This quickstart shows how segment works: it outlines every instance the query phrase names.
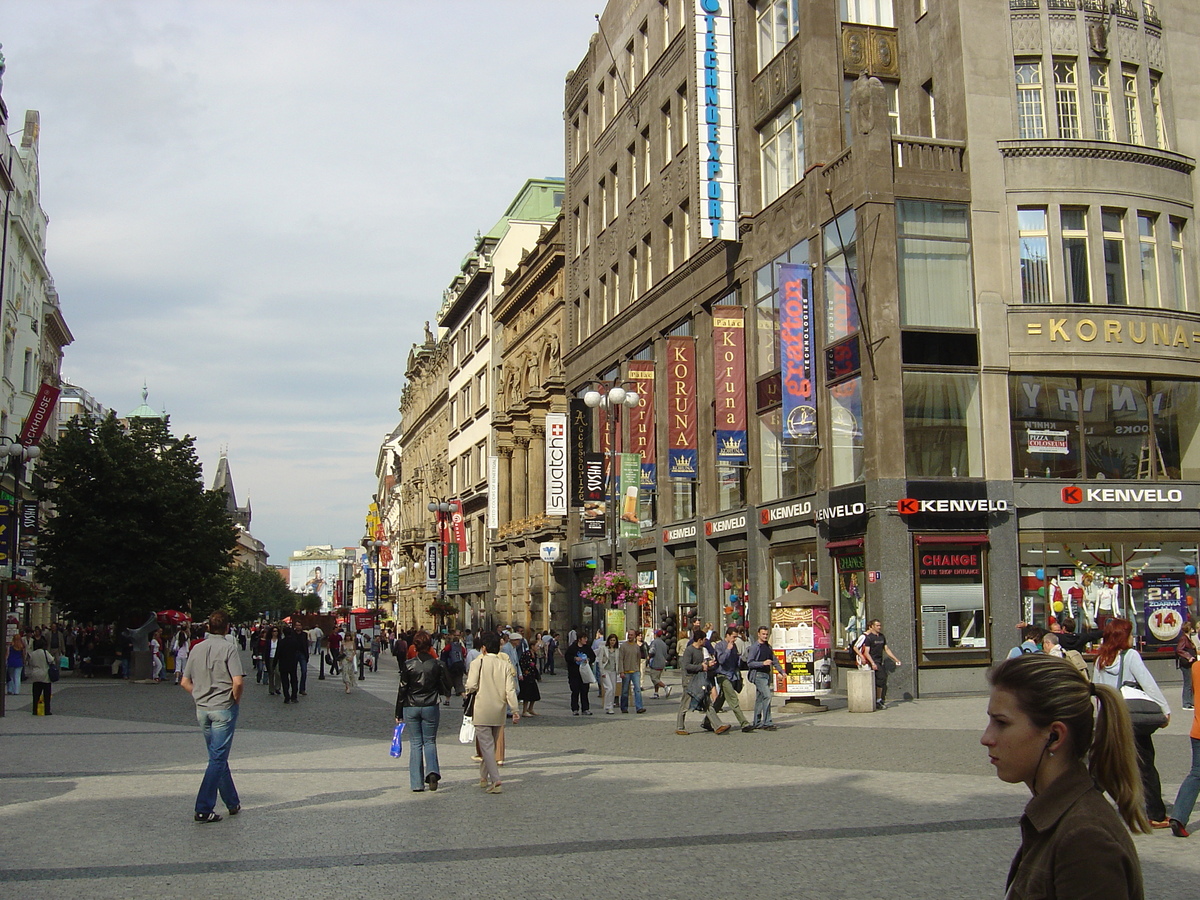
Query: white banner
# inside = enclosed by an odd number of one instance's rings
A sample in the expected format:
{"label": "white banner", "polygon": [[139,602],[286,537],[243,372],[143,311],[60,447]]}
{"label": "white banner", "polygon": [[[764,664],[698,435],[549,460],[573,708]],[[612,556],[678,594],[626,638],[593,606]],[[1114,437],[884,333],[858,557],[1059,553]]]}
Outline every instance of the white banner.
{"label": "white banner", "polygon": [[488,487],[487,512],[487,528],[494,530],[499,528],[498,516],[499,512],[499,457],[490,455],[487,459],[487,483]]}
{"label": "white banner", "polygon": [[547,413],[545,417],[545,459],[546,515],[551,516],[566,516],[568,508],[568,459],[567,416],[562,413]]}

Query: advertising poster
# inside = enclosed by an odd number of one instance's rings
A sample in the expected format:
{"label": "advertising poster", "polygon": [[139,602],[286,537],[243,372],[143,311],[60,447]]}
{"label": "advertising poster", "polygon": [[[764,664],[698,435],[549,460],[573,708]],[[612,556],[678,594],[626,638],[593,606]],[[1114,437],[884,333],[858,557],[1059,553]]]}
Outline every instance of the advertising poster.
{"label": "advertising poster", "polygon": [[832,691],[832,655],[830,611],[828,606],[781,606],[770,609],[771,645],[785,672],[785,676],[775,675],[775,693],[795,697],[826,695]]}
{"label": "advertising poster", "polygon": [[694,338],[685,336],[675,336],[667,338],[668,364],[668,473],[670,477],[696,479],[698,472],[697,406],[696,399],[696,351]]}
{"label": "advertising poster", "polygon": [[655,404],[655,370],[653,361],[635,361],[628,364],[627,378],[634,383],[639,399],[638,405],[629,413],[630,449],[641,457],[641,485],[643,489],[655,489],[657,479],[657,458]]}
{"label": "advertising poster", "polygon": [[744,462],[748,460],[745,372],[744,312],[741,307],[718,306],[713,309],[714,394],[716,425],[716,459],[726,462]]}
{"label": "advertising poster", "polygon": [[1186,591],[1186,582],[1182,573],[1142,575],[1145,584],[1143,603],[1147,631],[1145,638],[1147,649],[1157,649],[1164,645],[1174,645],[1187,618]]}
{"label": "advertising poster", "polygon": [[816,411],[814,361],[814,327],[811,267],[798,264],[779,264],[777,273],[780,289],[779,330],[783,429],[786,437],[795,438],[814,434],[817,426]]}
{"label": "advertising poster", "polygon": [[619,535],[625,538],[638,538],[641,533],[639,518],[639,491],[641,480],[642,467],[640,455],[635,453],[624,453],[619,455],[620,465],[619,495],[622,505],[619,513]]}
{"label": "advertising poster", "polygon": [[605,635],[615,634],[624,642],[626,633],[626,614],[624,609],[617,608],[605,609]]}

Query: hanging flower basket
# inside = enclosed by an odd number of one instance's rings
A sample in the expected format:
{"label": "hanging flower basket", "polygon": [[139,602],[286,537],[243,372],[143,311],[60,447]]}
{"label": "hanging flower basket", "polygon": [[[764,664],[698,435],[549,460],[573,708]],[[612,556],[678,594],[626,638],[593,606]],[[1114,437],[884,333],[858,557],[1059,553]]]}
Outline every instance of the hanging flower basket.
{"label": "hanging flower basket", "polygon": [[618,607],[630,602],[644,607],[650,602],[648,592],[636,586],[627,575],[621,572],[603,572],[580,591],[581,598],[600,606],[609,604]]}
{"label": "hanging flower basket", "polygon": [[427,613],[432,616],[437,617],[448,617],[457,614],[457,607],[452,603],[439,600],[433,600],[427,608]]}

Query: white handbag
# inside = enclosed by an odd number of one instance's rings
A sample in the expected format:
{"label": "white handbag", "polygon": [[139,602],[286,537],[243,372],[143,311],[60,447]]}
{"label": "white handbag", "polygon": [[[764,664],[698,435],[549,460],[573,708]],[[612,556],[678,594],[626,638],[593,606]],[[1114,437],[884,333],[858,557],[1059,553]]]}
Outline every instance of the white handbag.
{"label": "white handbag", "polygon": [[459,742],[463,744],[471,744],[475,741],[476,730],[471,716],[464,716],[460,727],[459,736]]}

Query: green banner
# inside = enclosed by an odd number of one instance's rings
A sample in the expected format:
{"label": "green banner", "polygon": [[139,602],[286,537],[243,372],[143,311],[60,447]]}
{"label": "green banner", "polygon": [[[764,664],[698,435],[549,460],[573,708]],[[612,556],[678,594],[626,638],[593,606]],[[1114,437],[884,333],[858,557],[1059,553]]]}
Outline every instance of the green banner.
{"label": "green banner", "polygon": [[446,588],[447,592],[457,592],[459,589],[459,548],[457,543],[451,542],[448,546],[448,551],[445,558],[446,572]]}
{"label": "green banner", "polygon": [[641,454],[622,453],[620,457],[619,508],[619,535],[624,538],[638,538],[641,534],[639,519],[639,490],[641,482]]}
{"label": "green banner", "polygon": [[605,618],[606,634],[615,634],[623,642],[626,637],[626,613],[624,609],[620,608],[610,608],[605,610]]}

